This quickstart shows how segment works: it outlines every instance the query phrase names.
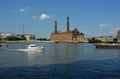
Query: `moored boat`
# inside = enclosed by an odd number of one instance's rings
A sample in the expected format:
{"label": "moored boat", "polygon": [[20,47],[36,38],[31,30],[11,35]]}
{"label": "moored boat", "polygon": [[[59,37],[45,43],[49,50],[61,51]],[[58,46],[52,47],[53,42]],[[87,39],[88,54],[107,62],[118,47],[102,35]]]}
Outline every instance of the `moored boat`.
{"label": "moored boat", "polygon": [[96,46],[96,48],[110,48],[113,49],[111,48],[115,49],[119,49],[120,48],[120,44],[110,43],[104,43],[98,44],[99,43],[95,44]]}

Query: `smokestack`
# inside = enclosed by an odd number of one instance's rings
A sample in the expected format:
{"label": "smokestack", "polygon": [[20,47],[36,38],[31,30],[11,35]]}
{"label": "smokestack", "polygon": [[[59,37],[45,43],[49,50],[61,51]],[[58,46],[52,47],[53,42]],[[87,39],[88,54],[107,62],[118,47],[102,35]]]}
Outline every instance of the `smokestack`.
{"label": "smokestack", "polygon": [[67,32],[69,32],[69,17],[68,16],[66,20],[67,20],[66,26],[67,24]]}
{"label": "smokestack", "polygon": [[57,23],[56,19],[54,25],[55,33],[57,33]]}

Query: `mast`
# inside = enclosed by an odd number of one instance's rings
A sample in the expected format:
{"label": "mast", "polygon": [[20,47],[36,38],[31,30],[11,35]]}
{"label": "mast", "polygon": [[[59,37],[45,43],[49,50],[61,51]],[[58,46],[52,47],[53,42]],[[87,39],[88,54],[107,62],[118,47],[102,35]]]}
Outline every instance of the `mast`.
{"label": "mast", "polygon": [[22,28],[23,32],[23,36],[24,34],[24,25],[22,25],[23,30]]}

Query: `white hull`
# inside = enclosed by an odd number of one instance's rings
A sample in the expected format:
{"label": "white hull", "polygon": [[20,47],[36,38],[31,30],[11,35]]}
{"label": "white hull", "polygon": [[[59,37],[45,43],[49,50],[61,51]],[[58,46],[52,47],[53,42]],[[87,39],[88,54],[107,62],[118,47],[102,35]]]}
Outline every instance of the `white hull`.
{"label": "white hull", "polygon": [[14,49],[17,51],[24,51],[28,52],[31,51],[29,52],[39,51],[43,51],[45,49]]}
{"label": "white hull", "polygon": [[44,47],[43,46],[39,47],[33,44],[29,44],[31,45],[28,45],[28,47],[24,49],[13,49],[5,48],[1,48],[1,50],[14,51],[18,51],[31,52],[40,52],[44,51]]}
{"label": "white hull", "polygon": [[43,52],[45,50],[43,49],[3,49],[4,52],[5,50],[8,51],[18,51],[23,52],[21,51],[26,52]]}

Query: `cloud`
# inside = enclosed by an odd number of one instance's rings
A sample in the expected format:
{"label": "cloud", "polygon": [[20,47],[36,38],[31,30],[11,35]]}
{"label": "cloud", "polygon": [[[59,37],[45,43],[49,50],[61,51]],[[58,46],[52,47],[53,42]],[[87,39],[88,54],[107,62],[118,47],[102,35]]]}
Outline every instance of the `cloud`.
{"label": "cloud", "polygon": [[43,14],[40,15],[40,19],[42,20],[46,20],[51,18],[52,17],[48,15],[43,13]]}
{"label": "cloud", "polygon": [[106,27],[113,26],[113,24],[99,24],[99,27]]}
{"label": "cloud", "polygon": [[99,24],[100,27],[107,27],[109,25],[107,24]]}
{"label": "cloud", "polygon": [[32,19],[38,19],[42,20],[46,20],[56,17],[54,15],[50,15],[43,13],[39,16],[34,15],[32,17],[31,15]]}
{"label": "cloud", "polygon": [[120,27],[115,27],[117,28],[113,28],[109,33],[112,35],[116,35],[118,31],[119,29],[120,31]]}
{"label": "cloud", "polygon": [[35,16],[32,16],[32,19],[37,19],[39,17]]}
{"label": "cloud", "polygon": [[120,27],[116,28],[112,29],[115,31],[116,31],[120,30]]}
{"label": "cloud", "polygon": [[23,8],[22,8],[18,10],[20,11],[18,12],[25,12],[27,10]]}
{"label": "cloud", "polygon": [[29,11],[30,7],[26,7],[24,8],[20,8],[19,11],[20,12],[22,13],[27,12]]}

